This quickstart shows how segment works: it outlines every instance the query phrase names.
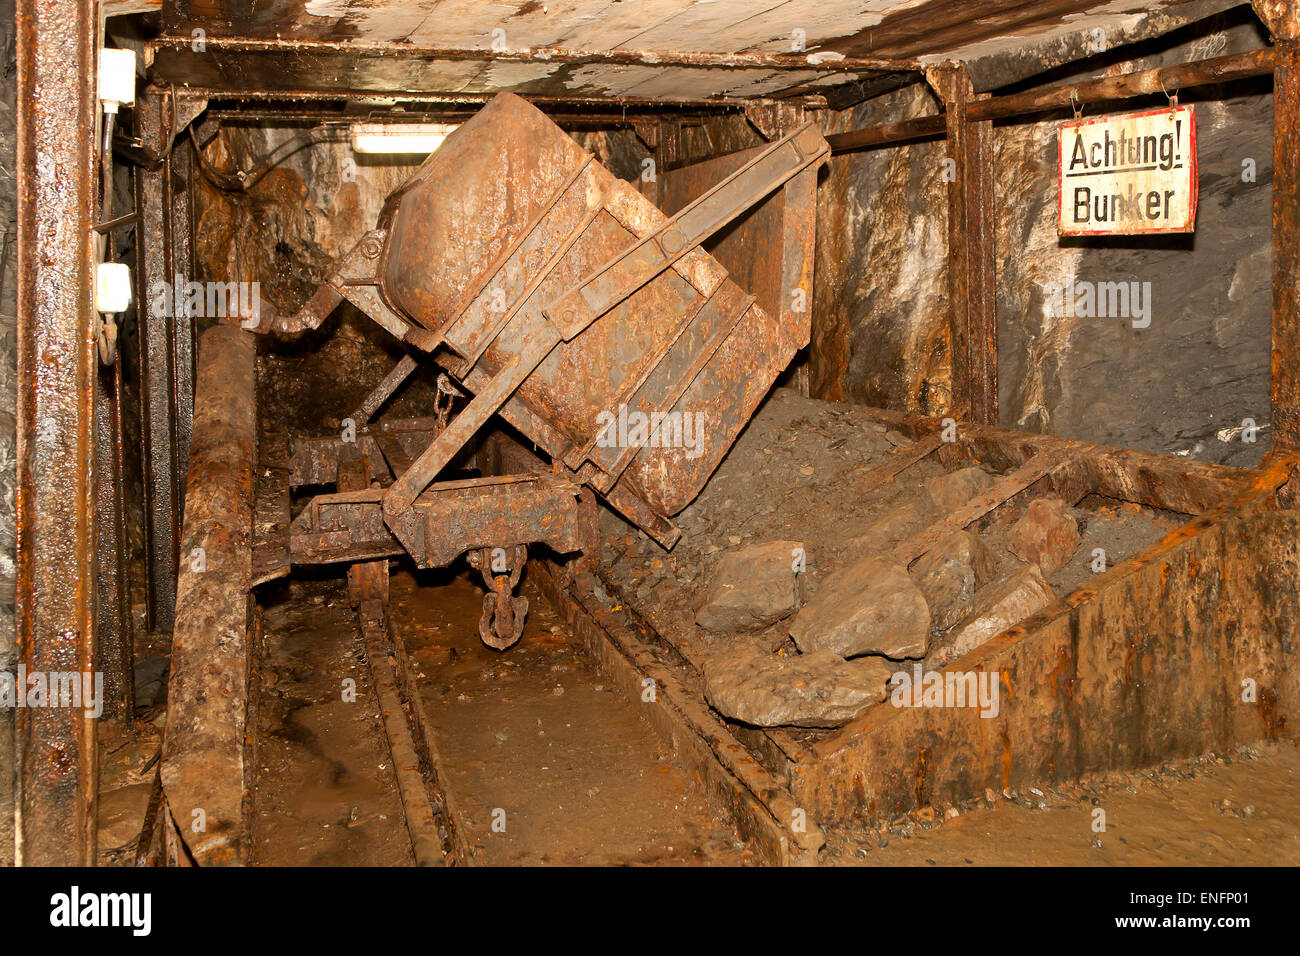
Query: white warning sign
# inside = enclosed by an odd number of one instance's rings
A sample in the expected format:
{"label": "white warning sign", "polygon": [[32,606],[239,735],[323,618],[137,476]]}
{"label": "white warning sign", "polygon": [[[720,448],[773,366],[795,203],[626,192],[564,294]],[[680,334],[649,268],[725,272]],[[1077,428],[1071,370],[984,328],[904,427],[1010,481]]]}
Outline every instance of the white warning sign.
{"label": "white warning sign", "polygon": [[1195,110],[1191,105],[1063,123],[1059,131],[1060,176],[1059,183],[1059,232],[1062,236],[1194,232],[1197,204],[1197,172]]}

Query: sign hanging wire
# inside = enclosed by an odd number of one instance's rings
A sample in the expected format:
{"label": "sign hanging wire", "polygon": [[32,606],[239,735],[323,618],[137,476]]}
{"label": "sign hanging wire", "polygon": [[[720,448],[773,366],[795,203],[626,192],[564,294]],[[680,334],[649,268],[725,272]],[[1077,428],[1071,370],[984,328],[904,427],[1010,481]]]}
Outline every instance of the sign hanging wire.
{"label": "sign hanging wire", "polygon": [[1171,108],[1178,108],[1178,90],[1175,90],[1171,95],[1167,90],[1163,81],[1163,76],[1158,74],[1158,79],[1160,83],[1161,90],[1166,96],[1169,102]]}

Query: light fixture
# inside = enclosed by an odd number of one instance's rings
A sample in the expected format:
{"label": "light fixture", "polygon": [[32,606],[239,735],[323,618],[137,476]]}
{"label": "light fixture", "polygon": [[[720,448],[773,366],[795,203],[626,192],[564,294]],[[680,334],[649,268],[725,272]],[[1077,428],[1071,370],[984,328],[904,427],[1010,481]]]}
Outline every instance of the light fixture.
{"label": "light fixture", "polygon": [[457,126],[451,124],[409,123],[357,123],[350,126],[350,137],[353,150],[360,153],[432,153]]}
{"label": "light fixture", "polygon": [[130,268],[126,263],[110,262],[98,263],[96,270],[95,305],[97,311],[115,315],[126,311],[132,301],[131,276]]}
{"label": "light fixture", "polygon": [[117,112],[120,106],[133,106],[135,99],[136,71],[136,59],[134,51],[127,49],[101,48],[99,52],[97,84],[99,98],[106,113],[112,114]]}

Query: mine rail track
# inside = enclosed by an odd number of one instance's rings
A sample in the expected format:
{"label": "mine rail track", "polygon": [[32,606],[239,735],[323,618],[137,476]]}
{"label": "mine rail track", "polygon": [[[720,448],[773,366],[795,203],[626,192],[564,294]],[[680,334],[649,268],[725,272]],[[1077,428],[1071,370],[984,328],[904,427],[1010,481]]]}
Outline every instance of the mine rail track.
{"label": "mine rail track", "polygon": [[392,635],[388,615],[388,568],[386,559],[354,565],[349,572],[349,592],[353,602],[371,680],[379,705],[383,732],[388,748],[414,856],[417,866],[451,866],[470,858],[458,837],[460,832],[448,799],[438,780],[439,758],[428,731],[428,722],[411,679],[411,668],[403,642]]}

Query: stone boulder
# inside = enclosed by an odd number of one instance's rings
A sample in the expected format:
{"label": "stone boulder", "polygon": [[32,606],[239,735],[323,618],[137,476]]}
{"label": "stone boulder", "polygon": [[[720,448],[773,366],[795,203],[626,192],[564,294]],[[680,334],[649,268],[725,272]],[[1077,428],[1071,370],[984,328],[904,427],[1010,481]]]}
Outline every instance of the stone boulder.
{"label": "stone boulder", "polygon": [[844,559],[850,562],[877,555],[890,553],[899,543],[924,529],[938,518],[930,501],[921,496],[906,498],[880,515],[864,532],[849,539],[839,550]]}
{"label": "stone boulder", "polygon": [[756,630],[769,626],[794,612],[797,606],[797,592],[793,553],[804,545],[794,541],[771,541],[746,546],[727,553],[719,561],[710,585],[696,611],[695,620],[699,626],[713,632],[730,632]]}
{"label": "stone boulder", "polygon": [[976,591],[993,581],[997,574],[997,557],[975,532],[959,530],[941,539],[913,565],[909,575],[924,596],[930,611],[932,633],[938,634],[958,623],[973,611]]}
{"label": "stone boulder", "polygon": [[1066,502],[1058,498],[1040,498],[1031,502],[1026,511],[1011,528],[1006,538],[1009,551],[1026,561],[1037,564],[1044,573],[1050,575],[1064,567],[1070,560],[1079,546],[1081,538],[1077,522]]}
{"label": "stone boulder", "polygon": [[800,651],[807,653],[828,649],[847,659],[868,653],[894,658],[917,658],[925,655],[930,631],[930,615],[925,599],[902,566],[895,562],[877,557],[867,557],[841,568],[822,582],[812,600],[799,611],[790,626],[790,634]]}
{"label": "stone boulder", "polygon": [[738,641],[724,651],[716,652],[704,666],[705,694],[709,703],[725,717],[759,727],[786,726],[828,728],[843,725],[886,697],[893,667],[876,657],[847,662],[829,649],[806,654],[776,655],[748,642]]}
{"label": "stone boulder", "polygon": [[985,492],[996,482],[996,478],[977,467],[971,466],[957,471],[932,477],[925,480],[925,488],[939,512],[946,513],[954,511]]}
{"label": "stone boulder", "polygon": [[962,656],[1033,614],[1055,606],[1058,602],[1055,594],[1036,565],[1029,565],[1021,568],[996,583],[977,593],[974,610],[966,619],[944,635],[941,648],[937,653],[937,662],[942,664]]}

